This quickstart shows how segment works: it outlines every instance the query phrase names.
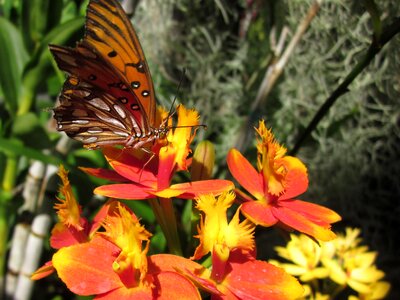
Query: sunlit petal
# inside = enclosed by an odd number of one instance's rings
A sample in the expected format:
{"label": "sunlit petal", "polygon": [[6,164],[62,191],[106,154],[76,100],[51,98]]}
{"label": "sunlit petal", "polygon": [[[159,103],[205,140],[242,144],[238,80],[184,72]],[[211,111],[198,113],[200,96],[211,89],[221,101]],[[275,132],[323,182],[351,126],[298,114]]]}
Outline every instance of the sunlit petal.
{"label": "sunlit petal", "polygon": [[257,200],[263,198],[264,192],[263,180],[261,176],[248,161],[237,149],[231,149],[228,154],[227,159],[227,163],[230,171],[234,178],[239,182],[241,186],[254,196]]}
{"label": "sunlit petal", "polygon": [[246,202],[242,204],[241,208],[241,212],[250,220],[255,224],[268,227],[274,225],[278,222],[278,220],[271,211],[271,206],[267,204],[259,202],[260,201],[254,201],[250,202]]}
{"label": "sunlit petal", "polygon": [[302,215],[288,208],[284,207],[272,207],[272,212],[276,218],[278,218],[281,222],[290,227],[294,229],[314,237],[322,241],[329,241],[335,238],[336,236],[330,229],[322,227],[312,222],[308,219]]}
{"label": "sunlit petal", "polygon": [[154,198],[154,196],[148,192],[148,188],[146,189],[136,184],[132,183],[130,184],[118,184],[104,185],[96,188],[94,191],[95,194],[104,196],[112,198],[123,199],[128,199],[133,200],[138,199],[138,200]]}

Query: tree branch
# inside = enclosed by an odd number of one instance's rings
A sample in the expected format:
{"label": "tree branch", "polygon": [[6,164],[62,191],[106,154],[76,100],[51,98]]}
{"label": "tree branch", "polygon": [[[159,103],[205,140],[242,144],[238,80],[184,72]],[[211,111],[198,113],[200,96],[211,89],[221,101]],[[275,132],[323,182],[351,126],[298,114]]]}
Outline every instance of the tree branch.
{"label": "tree branch", "polygon": [[388,25],[382,32],[378,40],[373,37],[371,44],[368,49],[366,54],[361,60],[346,77],[343,81],[332,93],[325,101],[316,114],[303,133],[297,141],[294,147],[290,152],[290,155],[295,155],[306,139],[317,126],[323,117],[327,114],[329,109],[336,101],[339,97],[348,92],[348,87],[351,83],[370,63],[373,60],[377,53],[379,53],[385,44],[389,42],[396,34],[400,32],[400,17],[397,17],[392,24]]}

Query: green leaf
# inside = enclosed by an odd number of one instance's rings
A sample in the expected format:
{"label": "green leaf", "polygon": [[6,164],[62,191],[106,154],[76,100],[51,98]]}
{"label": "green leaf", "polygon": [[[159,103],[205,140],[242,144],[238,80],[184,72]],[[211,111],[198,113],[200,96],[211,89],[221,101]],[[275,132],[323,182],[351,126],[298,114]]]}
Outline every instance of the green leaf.
{"label": "green leaf", "polygon": [[40,46],[34,54],[26,68],[23,77],[23,88],[20,100],[20,106],[18,112],[19,115],[25,114],[30,110],[35,94],[37,87],[44,81],[43,74],[47,73],[48,69],[51,65],[52,58],[49,50],[48,49],[48,44],[52,43],[57,44],[63,44],[67,41],[82,28],[83,30],[84,18],[80,17],[79,18],[69,21],[56,27],[47,34],[43,39]]}
{"label": "green leaf", "polygon": [[155,222],[155,217],[153,211],[146,201],[125,201],[124,203],[131,208],[140,219],[145,221],[151,224]]}
{"label": "green leaf", "polygon": [[42,149],[49,148],[51,144],[50,140],[46,132],[40,123],[38,117],[32,113],[28,113],[17,117],[13,123],[12,131],[12,135],[18,138],[23,141],[26,146],[36,149]]}
{"label": "green leaf", "polygon": [[162,253],[165,251],[167,243],[164,235],[162,231],[160,226],[157,226],[155,230],[155,232],[153,232],[153,236],[151,238],[151,242],[150,253],[148,254],[158,253]]}
{"label": "green leaf", "polygon": [[5,18],[1,17],[0,18],[0,83],[4,95],[6,108],[11,116],[15,115],[17,108],[18,99],[21,91],[21,77],[22,71],[28,59],[28,55],[25,50],[21,35],[17,28]]}
{"label": "green leaf", "polygon": [[29,1],[23,1],[22,3],[21,16],[22,14],[21,20],[22,30],[25,44],[27,49],[34,50],[37,44],[41,43],[40,42],[48,31],[59,23],[63,6],[62,0],[31,0]]}
{"label": "green leaf", "polygon": [[57,166],[63,163],[63,161],[56,157],[48,155],[36,150],[25,146],[22,141],[15,139],[8,139],[0,138],[0,151],[7,155],[11,153],[14,155],[24,156],[28,158],[38,160],[47,164],[51,164]]}
{"label": "green leaf", "polygon": [[14,0],[2,0],[4,1],[0,1],[0,14],[8,19],[10,19],[11,12],[13,8]]}

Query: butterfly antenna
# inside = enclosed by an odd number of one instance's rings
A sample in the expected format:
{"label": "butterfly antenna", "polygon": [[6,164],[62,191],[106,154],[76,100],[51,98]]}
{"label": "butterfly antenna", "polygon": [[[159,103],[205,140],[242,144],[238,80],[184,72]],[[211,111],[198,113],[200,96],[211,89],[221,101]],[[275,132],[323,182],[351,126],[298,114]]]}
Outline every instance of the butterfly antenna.
{"label": "butterfly antenna", "polygon": [[[176,112],[175,107],[175,103],[177,99],[177,95],[179,94],[182,84],[183,80],[184,80],[184,76],[186,73],[186,69],[184,68],[182,72],[182,75],[177,88],[176,94],[170,108],[167,118],[167,120],[172,117],[172,115]],[[195,128],[202,127],[205,129],[207,129],[207,125],[203,124],[198,124],[200,125],[177,126],[173,126],[169,128]]]}
{"label": "butterfly antenna", "polygon": [[183,80],[184,80],[184,76],[186,73],[186,69],[184,68],[182,72],[182,73],[177,89],[176,93],[170,108],[167,119],[169,119],[175,112],[175,104],[177,99],[177,95],[179,94],[182,84]]}

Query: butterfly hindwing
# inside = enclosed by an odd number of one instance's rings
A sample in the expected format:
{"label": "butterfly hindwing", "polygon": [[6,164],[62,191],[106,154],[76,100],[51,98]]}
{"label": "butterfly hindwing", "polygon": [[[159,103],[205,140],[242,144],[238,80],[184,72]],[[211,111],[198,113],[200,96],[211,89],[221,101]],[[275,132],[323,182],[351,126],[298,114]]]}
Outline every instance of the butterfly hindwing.
{"label": "butterfly hindwing", "polygon": [[92,85],[81,81],[76,77],[70,76],[64,84],[63,92],[60,98],[61,105],[54,110],[55,116],[58,123],[58,129],[66,132],[69,136],[82,142],[89,148],[93,148],[99,146],[119,144],[125,145],[130,142],[131,138],[137,138],[145,136],[142,130],[128,110],[122,105],[116,105],[118,100],[112,95],[100,90],[94,89]]}

